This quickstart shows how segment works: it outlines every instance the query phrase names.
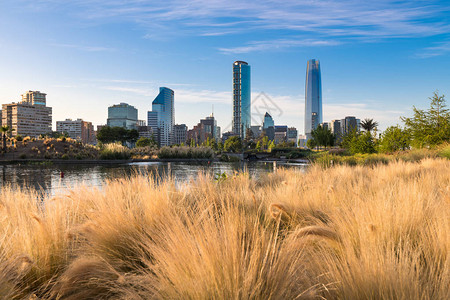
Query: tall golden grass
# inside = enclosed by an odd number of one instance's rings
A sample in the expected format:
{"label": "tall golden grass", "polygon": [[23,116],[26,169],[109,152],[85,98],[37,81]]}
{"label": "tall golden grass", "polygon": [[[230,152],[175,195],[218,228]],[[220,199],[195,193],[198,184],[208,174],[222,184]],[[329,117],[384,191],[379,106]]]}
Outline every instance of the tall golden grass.
{"label": "tall golden grass", "polygon": [[206,175],[182,186],[176,186],[172,179],[157,183],[149,175],[109,182],[100,190],[81,187],[62,195],[41,199],[31,190],[2,189],[0,199],[0,299],[306,299],[449,299],[450,189],[450,161],[442,159],[424,159],[420,163],[398,162],[370,167],[340,166],[324,169],[314,165],[305,173],[284,169],[256,180],[243,173],[216,182]]}

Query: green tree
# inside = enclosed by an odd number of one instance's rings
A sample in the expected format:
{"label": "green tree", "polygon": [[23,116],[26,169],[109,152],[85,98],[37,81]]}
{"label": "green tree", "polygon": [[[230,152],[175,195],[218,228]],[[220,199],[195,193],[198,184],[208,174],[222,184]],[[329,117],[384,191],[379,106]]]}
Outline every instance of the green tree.
{"label": "green tree", "polygon": [[334,142],[335,138],[331,130],[320,125],[315,129],[311,131],[312,139],[316,140],[315,141],[315,144],[318,146],[330,147],[334,145]]}
{"label": "green tree", "polygon": [[430,108],[426,110],[417,109],[414,105],[413,108],[413,117],[409,118],[405,117],[401,117],[401,119],[405,125],[405,129],[411,134],[411,145],[418,147],[433,146],[450,140],[450,113],[446,106],[445,95],[440,96],[436,90],[431,98],[430,96]]}
{"label": "green tree", "polygon": [[156,145],[156,143],[153,138],[150,138],[142,137],[138,139],[136,143],[136,147],[157,146]]}
{"label": "green tree", "polygon": [[196,148],[196,144],[194,139],[192,138],[191,137],[190,143],[190,147],[194,148],[195,146]]}
{"label": "green tree", "polygon": [[232,136],[225,141],[224,146],[224,151],[227,152],[233,152],[235,153],[242,152],[243,148],[243,146],[241,138],[237,136]]}
{"label": "green tree", "polygon": [[134,129],[130,130],[128,130],[122,127],[114,127],[104,126],[98,131],[97,136],[97,140],[104,144],[107,143],[121,142],[122,144],[126,142],[136,142],[139,137],[138,131]]}
{"label": "green tree", "polygon": [[256,145],[256,149],[257,151],[261,151],[261,141],[258,141]]}
{"label": "green tree", "polygon": [[409,148],[410,142],[410,135],[408,131],[404,130],[398,126],[390,126],[382,133],[380,142],[379,147],[381,152],[392,152]]}
{"label": "green tree", "polygon": [[372,119],[367,118],[362,121],[361,122],[360,124],[363,129],[369,132],[373,131],[379,124],[375,121]]}
{"label": "green tree", "polygon": [[313,149],[317,147],[316,141],[314,139],[310,138],[309,140],[308,138],[306,145],[309,149]]}
{"label": "green tree", "polygon": [[349,147],[350,145],[349,149],[352,154],[361,153],[372,153],[376,152],[375,147],[375,140],[370,132],[361,132],[363,133],[358,133],[354,135],[351,141]]}
{"label": "green tree", "polygon": [[275,144],[273,140],[272,140],[268,146],[268,150],[270,151],[274,148],[275,148],[276,145]]}
{"label": "green tree", "polygon": [[7,138],[6,134],[10,131],[10,127],[8,126],[3,126],[1,127],[2,139],[2,150],[5,151],[6,149],[6,138]]}

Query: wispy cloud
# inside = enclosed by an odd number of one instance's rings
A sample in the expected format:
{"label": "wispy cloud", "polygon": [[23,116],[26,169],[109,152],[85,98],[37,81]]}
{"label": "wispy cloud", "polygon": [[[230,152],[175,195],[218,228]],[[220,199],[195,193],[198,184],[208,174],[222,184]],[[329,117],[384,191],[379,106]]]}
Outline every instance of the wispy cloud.
{"label": "wispy cloud", "polygon": [[[332,39],[335,42],[322,45],[334,45],[345,42],[370,42],[394,38],[416,38],[427,37],[450,33],[450,23],[447,17],[450,12],[450,2],[434,0],[425,1],[387,0],[371,1],[349,0],[323,0],[319,1],[303,0],[286,0],[282,1],[268,0],[251,1],[233,0],[195,0],[191,1],[179,0],[110,0],[72,0],[69,4],[55,0],[22,0],[21,3],[28,3],[28,7],[34,9],[58,10],[77,18],[88,24],[127,22],[138,24],[145,32],[143,39],[165,40],[182,36],[194,36],[213,37],[231,35],[263,33],[277,41],[255,41],[247,45],[233,48],[219,48],[222,53],[244,53],[254,51],[276,50],[291,47],[303,47],[308,41]],[[104,47],[71,45],[59,45],[86,51],[111,51],[112,49]],[[306,42],[294,41],[291,37],[301,35]],[[430,53],[436,53],[441,49],[430,49]],[[282,38],[278,34],[280,30],[284,32]]]}
{"label": "wispy cloud", "polygon": [[222,53],[231,54],[236,54],[252,52],[258,51],[277,50],[294,47],[304,47],[327,46],[331,46],[340,44],[340,42],[331,40],[314,40],[308,39],[304,40],[296,39],[292,40],[280,39],[269,41],[258,41],[250,42],[245,46],[230,48],[218,48]]}
{"label": "wispy cloud", "polygon": [[98,46],[89,46],[73,44],[51,44],[51,46],[66,48],[70,48],[82,51],[93,52],[108,52],[115,51],[115,49],[113,48]]}
{"label": "wispy cloud", "polygon": [[[158,30],[163,35],[173,32],[175,26],[179,32],[203,35],[219,35],[258,30],[285,29],[295,32],[309,32],[318,33],[326,36],[369,37],[375,36],[379,38],[429,36],[449,32],[450,28],[445,16],[450,12],[450,4],[433,0],[429,1],[403,1],[391,0],[367,1],[349,0],[345,1],[335,0],[312,1],[308,0],[295,0],[275,1],[271,0],[249,1],[233,0],[223,1],[201,0],[190,1],[174,0],[155,0],[151,1],[133,0],[129,1],[121,0],[108,1],[100,0],[72,0],[70,5],[79,16],[94,22],[124,20],[138,23],[149,28],[150,34],[146,37],[153,37]],[[45,5],[53,8],[58,6],[56,0],[41,0],[37,1],[28,1],[33,7]],[[59,9],[66,8],[60,3]]]}
{"label": "wispy cloud", "polygon": [[427,58],[444,55],[450,53],[450,42],[442,42],[435,46],[425,48],[415,55],[418,58]]}

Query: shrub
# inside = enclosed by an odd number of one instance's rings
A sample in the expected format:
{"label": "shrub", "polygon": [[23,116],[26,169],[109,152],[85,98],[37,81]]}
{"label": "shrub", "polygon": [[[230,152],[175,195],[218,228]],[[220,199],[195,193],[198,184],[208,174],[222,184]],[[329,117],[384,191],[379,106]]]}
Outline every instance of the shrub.
{"label": "shrub", "polygon": [[168,159],[174,158],[185,159],[210,159],[214,158],[214,152],[212,148],[206,147],[201,147],[195,148],[183,146],[175,146],[171,147],[163,147],[159,150],[158,155],[159,158]]}
{"label": "shrub", "polygon": [[61,159],[67,160],[68,158],[69,160],[69,155],[67,154],[63,154],[61,157]]}
{"label": "shrub", "polygon": [[105,144],[100,152],[100,158],[103,159],[113,160],[116,159],[128,159],[131,157],[131,153],[129,149],[126,147],[118,143],[111,143],[109,144]]}
{"label": "shrub", "polygon": [[20,135],[16,135],[15,139],[17,140],[15,141],[22,141],[23,139],[24,138]]}

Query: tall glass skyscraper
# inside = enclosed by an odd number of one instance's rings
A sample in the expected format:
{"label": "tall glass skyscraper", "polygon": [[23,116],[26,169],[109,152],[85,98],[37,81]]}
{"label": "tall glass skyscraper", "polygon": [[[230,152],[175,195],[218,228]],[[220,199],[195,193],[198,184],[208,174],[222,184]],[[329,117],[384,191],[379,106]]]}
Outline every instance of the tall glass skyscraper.
{"label": "tall glass skyscraper", "polygon": [[250,67],[247,62],[241,61],[235,61],[233,64],[233,119],[232,130],[235,134],[240,136],[241,138],[245,137],[246,130],[251,127],[251,98],[250,71]]}
{"label": "tall glass skyscraper", "polygon": [[321,79],[320,65],[319,60],[312,59],[307,62],[305,93],[305,134],[308,139],[311,138],[311,131],[317,128],[317,126],[323,122],[322,107]]}
{"label": "tall glass skyscraper", "polygon": [[[173,144],[174,140],[174,127],[175,123],[174,106],[174,91],[168,88],[164,87],[160,87],[160,91],[158,95],[152,103],[152,111],[157,113],[157,122],[160,136],[159,139],[161,146],[168,146]],[[154,113],[149,116],[154,118]]]}

